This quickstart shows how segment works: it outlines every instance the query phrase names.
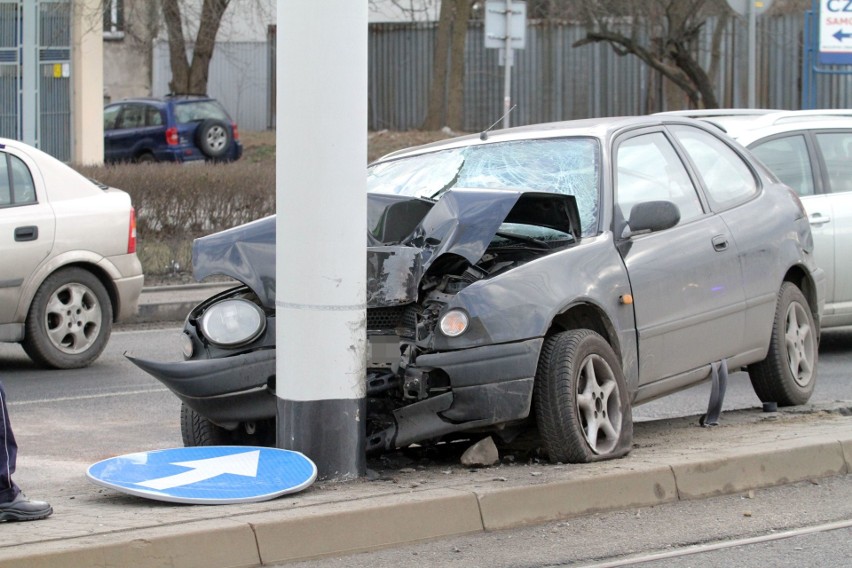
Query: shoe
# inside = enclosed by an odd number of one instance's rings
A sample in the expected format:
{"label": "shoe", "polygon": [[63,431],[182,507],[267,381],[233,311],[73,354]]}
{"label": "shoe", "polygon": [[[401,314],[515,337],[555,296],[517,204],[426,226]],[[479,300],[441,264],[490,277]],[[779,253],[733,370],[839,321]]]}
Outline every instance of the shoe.
{"label": "shoe", "polygon": [[23,493],[19,493],[12,501],[4,503],[0,503],[0,521],[27,521],[43,519],[51,515],[53,511],[52,507],[48,503],[41,501],[29,500]]}

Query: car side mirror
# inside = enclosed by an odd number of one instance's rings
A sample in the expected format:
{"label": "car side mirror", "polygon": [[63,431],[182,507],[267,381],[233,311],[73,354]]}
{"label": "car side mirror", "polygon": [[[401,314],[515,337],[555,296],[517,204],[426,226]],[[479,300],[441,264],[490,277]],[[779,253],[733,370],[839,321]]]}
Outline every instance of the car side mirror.
{"label": "car side mirror", "polygon": [[622,235],[625,239],[635,235],[659,231],[674,227],[680,220],[680,213],[677,205],[669,201],[649,201],[636,204],[631,210],[629,219]]}

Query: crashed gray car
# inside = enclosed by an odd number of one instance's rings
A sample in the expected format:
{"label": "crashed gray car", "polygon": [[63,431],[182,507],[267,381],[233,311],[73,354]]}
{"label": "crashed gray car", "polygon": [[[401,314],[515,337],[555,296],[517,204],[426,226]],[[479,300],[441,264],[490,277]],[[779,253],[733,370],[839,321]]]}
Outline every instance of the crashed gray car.
{"label": "crashed gray car", "polygon": [[[389,155],[368,167],[367,402],[367,448],[378,451],[486,433],[507,439],[535,426],[552,461],[585,462],[625,455],[632,445],[632,407],[717,376],[720,369],[747,369],[759,399],[784,405],[805,404],[815,385],[824,277],[811,258],[813,245],[807,217],[797,196],[717,129],[685,118],[660,116],[589,120],[532,126],[455,139]],[[225,274],[244,284],[200,303],[188,316],[184,330],[186,362],[134,361],[170,388],[182,401],[182,433],[185,444],[274,444],[276,428],[275,369],[275,219],[267,218],[195,241],[192,254],[196,278]]]}

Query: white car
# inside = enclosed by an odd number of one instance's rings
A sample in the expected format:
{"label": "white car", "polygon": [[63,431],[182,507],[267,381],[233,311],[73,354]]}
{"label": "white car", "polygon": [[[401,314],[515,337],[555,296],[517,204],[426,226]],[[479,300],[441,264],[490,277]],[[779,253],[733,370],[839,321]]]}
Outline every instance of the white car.
{"label": "white car", "polygon": [[818,109],[814,110],[766,112],[749,115],[745,114],[711,115],[691,114],[721,128],[747,148],[786,184],[797,192],[808,213],[815,245],[815,257],[818,266],[824,269],[826,277],[825,309],[821,321],[822,328],[852,325],[852,264],[848,260],[852,255],[852,109]]}
{"label": "white car", "polygon": [[99,356],[108,341],[113,323],[135,313],[143,282],[142,268],[136,254],[135,214],[128,194],[120,190],[99,185],[46,153],[18,141],[0,138],[0,342],[19,342],[36,363],[51,368],[77,368],[87,366]]}

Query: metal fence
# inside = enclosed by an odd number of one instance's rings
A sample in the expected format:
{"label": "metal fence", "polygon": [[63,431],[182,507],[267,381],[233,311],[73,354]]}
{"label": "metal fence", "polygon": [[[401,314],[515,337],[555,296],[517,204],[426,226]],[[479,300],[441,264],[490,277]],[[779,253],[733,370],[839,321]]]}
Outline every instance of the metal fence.
{"label": "metal fence", "polygon": [[[579,24],[535,21],[528,24],[526,49],[516,51],[512,79],[512,101],[519,104],[510,121],[514,125],[589,117],[642,114],[689,107],[687,97],[632,55],[620,56],[606,43],[572,46],[586,34]],[[405,130],[419,128],[425,117],[436,33],[435,23],[370,24],[369,35],[369,129]],[[209,94],[222,100],[243,130],[274,128],[275,36],[272,32],[267,43],[217,43],[210,71]],[[797,109],[801,105],[803,14],[757,18],[757,105],[764,108]],[[498,50],[485,49],[482,22],[471,22],[466,39],[464,93],[464,131],[479,131],[497,120],[503,112],[503,68],[498,65]],[[723,35],[715,81],[717,96],[722,107],[747,107],[747,30],[744,18],[730,18]],[[852,76],[820,76],[818,106],[830,108],[852,107]],[[154,64],[154,95],[162,95],[168,91],[169,64],[167,43],[155,45]],[[719,20],[708,18],[696,43],[696,52],[705,70],[710,64],[712,34]]]}

